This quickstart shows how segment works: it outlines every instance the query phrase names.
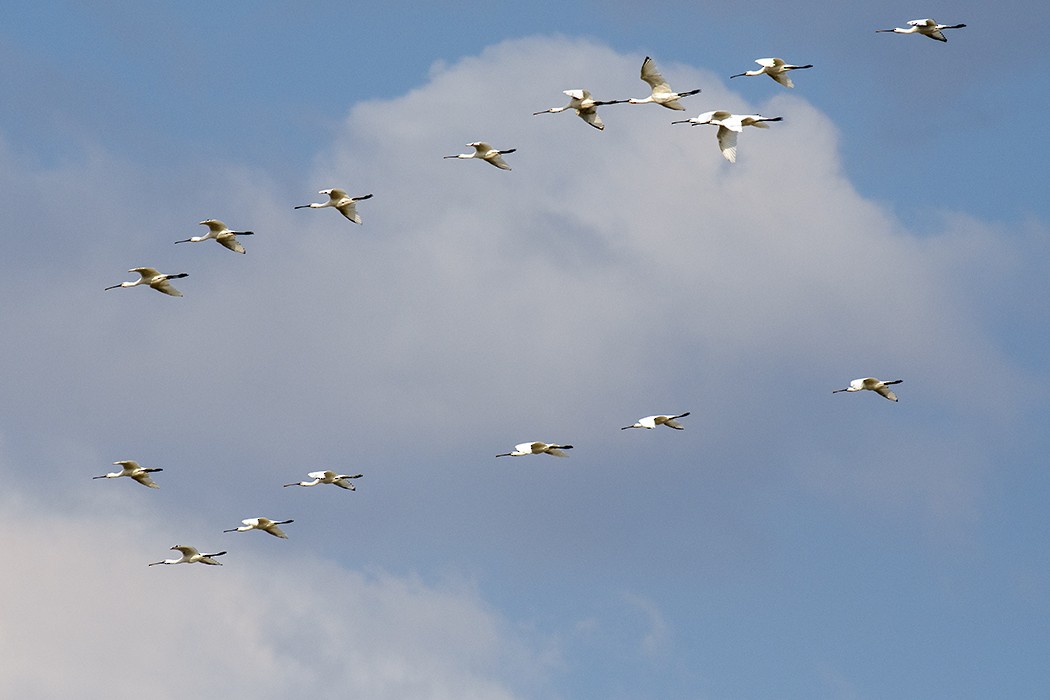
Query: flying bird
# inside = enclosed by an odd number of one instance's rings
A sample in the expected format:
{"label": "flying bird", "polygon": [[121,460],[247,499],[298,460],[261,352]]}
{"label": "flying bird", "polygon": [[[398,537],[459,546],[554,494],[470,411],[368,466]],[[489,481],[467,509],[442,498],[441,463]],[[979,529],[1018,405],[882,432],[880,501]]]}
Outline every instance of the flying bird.
{"label": "flying bird", "polygon": [[882,381],[873,377],[855,379],[851,381],[849,386],[845,388],[835,390],[831,393],[850,392],[855,392],[865,390],[869,390],[874,391],[888,399],[894,401],[899,401],[893,390],[887,388],[891,385],[900,384],[904,380]]}
{"label": "flying bird", "polygon": [[350,475],[338,474],[333,471],[327,470],[307,473],[313,479],[312,481],[303,481],[284,484],[283,487],[295,486],[310,487],[319,484],[333,484],[342,488],[354,491],[356,488],[354,484],[348,480],[361,478],[364,474]]}
{"label": "flying bird", "polygon": [[704,124],[718,125],[717,137],[719,146],[725,159],[732,163],[736,163],[737,134],[741,132],[744,126],[752,126],[762,128],[769,128],[765,122],[782,121],[783,117],[765,117],[761,115],[735,115],[725,111],[710,111],[687,120],[675,121],[671,124],[678,124],[687,123],[693,126]]}
{"label": "flying bird", "polygon": [[661,415],[648,416],[640,419],[632,425],[621,428],[623,430],[634,428],[641,428],[652,429],[659,425],[663,425],[678,430],[683,430],[684,428],[676,419],[688,416],[689,412],[673,416]]}
{"label": "flying bird", "polygon": [[320,194],[329,196],[329,201],[321,203],[312,203],[305,205],[294,206],[294,209],[309,208],[319,208],[332,207],[336,209],[346,218],[352,222],[358,224],[362,223],[360,216],[357,212],[356,207],[356,202],[372,198],[374,194],[369,194],[353,197],[348,196],[345,190],[337,188],[332,188],[319,191]]}
{"label": "flying bird", "polygon": [[203,564],[221,566],[220,562],[214,560],[213,558],[227,554],[226,551],[208,554],[201,553],[195,548],[191,546],[181,545],[176,545],[170,548],[172,550],[177,550],[183,554],[179,559],[166,559],[162,561],[152,562],[148,566],[163,564],[201,563]]}
{"label": "flying bird", "polygon": [[467,159],[476,158],[480,158],[501,169],[506,170],[512,170],[501,156],[505,154],[513,153],[517,149],[499,150],[493,148],[490,144],[483,142],[473,142],[466,145],[475,149],[475,153],[459,154],[444,156],[445,159],[452,158]]}
{"label": "flying bird", "polygon": [[92,479],[129,477],[142,484],[150,488],[160,488],[149,475],[151,473],[162,471],[162,468],[143,468],[140,464],[133,460],[116,461],[112,464],[122,467],[121,471],[109,473],[92,477]]}
{"label": "flying bird", "polygon": [[679,93],[672,91],[669,85],[656,68],[654,63],[650,57],[646,57],[642,64],[640,78],[651,86],[651,95],[645,98],[631,98],[626,101],[631,104],[655,103],[674,110],[683,111],[686,109],[677,101],[681,98],[702,92],[699,88],[691,91]]}
{"label": "flying bird", "polygon": [[183,294],[171,285],[167,280],[187,277],[189,273],[169,274],[161,274],[156,269],[148,267],[131,268],[128,272],[135,272],[140,275],[140,279],[130,282],[125,282],[105,288],[106,290],[124,287],[133,287],[145,284],[156,290],[168,295],[182,298]]}
{"label": "flying bird", "polygon": [[947,42],[947,38],[943,35],[942,30],[963,28],[967,26],[966,24],[949,25],[938,24],[932,19],[927,18],[908,21],[909,28],[897,28],[874,30],[878,33],[889,32],[893,33],[910,34],[917,33],[942,42]]}
{"label": "flying bird", "polygon": [[762,67],[757,70],[753,70],[730,76],[730,79],[737,77],[748,76],[757,76],[765,74],[780,84],[788,88],[793,88],[795,85],[787,73],[792,70],[807,69],[814,67],[810,64],[804,65],[794,65],[785,63],[782,58],[764,58],[756,59],[754,62]]}
{"label": "flying bird", "polygon": [[563,107],[556,107],[534,113],[533,116],[548,113],[559,113],[571,109],[588,124],[600,130],[604,130],[605,126],[598,114],[596,108],[601,105],[616,104],[626,102],[626,100],[598,101],[593,99],[589,91],[582,89],[562,91],[571,98],[569,104]]}
{"label": "flying bird", "polygon": [[209,230],[204,236],[196,236],[175,242],[176,244],[187,242],[199,242],[213,239],[226,248],[234,252],[243,254],[246,252],[242,244],[237,240],[236,236],[241,235],[254,235],[253,231],[232,231],[221,221],[213,219],[209,219],[198,223],[208,226]]}
{"label": "flying bird", "polygon": [[497,457],[506,456],[519,456],[544,453],[555,456],[562,457],[566,456],[563,450],[573,449],[573,445],[565,445],[549,444],[541,442],[531,442],[516,444],[514,451],[496,455]]}
{"label": "flying bird", "polygon": [[224,530],[223,532],[246,532],[254,529],[263,531],[280,538],[287,539],[288,537],[278,525],[293,523],[295,521],[291,519],[280,521],[274,521],[268,518],[262,517],[252,518],[242,520],[243,525],[237,528]]}

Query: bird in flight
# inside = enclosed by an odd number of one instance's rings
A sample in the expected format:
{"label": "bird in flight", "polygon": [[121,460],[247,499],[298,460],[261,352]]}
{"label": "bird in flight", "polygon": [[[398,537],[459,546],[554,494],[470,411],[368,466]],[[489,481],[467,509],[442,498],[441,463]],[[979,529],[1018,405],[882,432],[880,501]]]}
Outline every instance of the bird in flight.
{"label": "bird in flight", "polygon": [[631,104],[638,104],[655,103],[672,110],[684,111],[686,109],[677,101],[681,98],[699,93],[701,89],[696,89],[680,93],[672,91],[669,85],[657,69],[651,57],[646,57],[642,63],[640,78],[651,86],[651,95],[645,98],[631,98],[626,101]]}
{"label": "bird in flight", "polygon": [[660,415],[648,416],[640,419],[632,425],[621,428],[621,430],[636,428],[654,429],[657,425],[663,425],[678,430],[683,430],[684,428],[676,419],[688,416],[689,412],[676,415]]}
{"label": "bird in flight", "polygon": [[501,156],[507,154],[513,153],[517,149],[497,150],[489,144],[484,142],[473,142],[466,145],[475,149],[474,153],[448,155],[443,157],[446,159],[453,158],[463,159],[480,158],[503,170],[512,170]]}
{"label": "bird in flight", "polygon": [[911,34],[916,33],[943,42],[947,42],[947,39],[941,31],[945,29],[955,29],[967,27],[965,24],[947,25],[936,23],[933,19],[927,18],[925,19],[918,19],[907,22],[909,28],[897,28],[874,30],[878,33],[892,33]]}
{"label": "bird in flight", "polygon": [[171,296],[182,297],[182,293],[170,284],[168,280],[188,277],[188,273],[166,274],[159,273],[155,268],[145,267],[131,268],[128,272],[137,272],[140,276],[139,280],[125,282],[105,288],[106,290],[118,288],[128,288],[145,284],[158,291]]}
{"label": "bird in flight", "polygon": [[92,477],[92,479],[130,477],[139,483],[151,488],[160,488],[149,475],[151,473],[162,471],[162,468],[144,468],[137,462],[133,460],[116,461],[112,464],[122,467],[121,471],[109,473]]}
{"label": "bird in flight", "polygon": [[870,390],[875,392],[892,401],[899,401],[893,390],[889,389],[889,385],[901,384],[903,380],[882,381],[873,377],[855,379],[851,381],[849,386],[845,388],[835,390],[831,393],[850,392],[855,392],[865,390]]}
{"label": "bird in flight", "polygon": [[793,88],[794,84],[788,74],[790,70],[808,69],[813,67],[812,64],[802,65],[794,65],[785,63],[781,58],[764,58],[756,59],[754,62],[762,67],[760,69],[748,71],[738,74],[730,76],[730,79],[737,77],[767,75],[780,84],[788,88]]}
{"label": "bird in flight", "polygon": [[199,222],[199,225],[205,225],[209,227],[209,231],[204,236],[196,236],[175,242],[175,244],[189,242],[199,242],[213,239],[226,248],[234,252],[243,254],[246,252],[243,246],[236,238],[237,235],[254,235],[253,231],[232,231],[221,221],[212,219]]}
{"label": "bird in flight", "polygon": [[597,112],[596,106],[623,103],[627,100],[598,101],[593,99],[589,91],[582,89],[562,91],[571,98],[569,104],[563,107],[556,107],[533,113],[534,116],[546,113],[559,113],[571,109],[588,124],[600,130],[604,130],[605,126]]}
{"label": "bird in flight", "polygon": [[226,551],[208,554],[199,552],[195,547],[183,545],[175,545],[169,549],[181,552],[182,556],[177,559],[168,559],[148,564],[150,566],[163,564],[167,565],[189,563],[200,563],[210,565],[221,566],[222,564],[213,558],[227,554]]}
{"label": "bird in flight", "polygon": [[498,457],[507,456],[521,456],[535,454],[547,454],[560,457],[566,456],[564,450],[573,449],[573,445],[566,445],[550,444],[536,441],[538,442],[523,443],[517,444],[512,452],[495,455]]}
{"label": "bird in flight", "polygon": [[361,224],[361,218],[356,209],[356,202],[372,198],[374,194],[369,194],[353,197],[349,196],[344,190],[337,188],[332,188],[319,191],[320,194],[329,196],[329,201],[321,203],[312,203],[305,205],[294,206],[294,209],[309,208],[319,208],[332,207],[336,209],[346,218],[352,222],[357,224]]}

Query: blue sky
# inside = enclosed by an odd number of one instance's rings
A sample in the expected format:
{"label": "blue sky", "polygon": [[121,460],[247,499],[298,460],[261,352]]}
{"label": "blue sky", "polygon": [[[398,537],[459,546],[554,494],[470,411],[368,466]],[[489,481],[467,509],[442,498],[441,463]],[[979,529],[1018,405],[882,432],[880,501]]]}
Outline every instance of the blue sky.
{"label": "blue sky", "polygon": [[[1048,106],[1035,33],[1019,33],[1001,15],[1040,25],[1040,8],[950,3],[855,6],[668,3],[643,11],[631,3],[584,3],[553,11],[537,5],[389,4],[305,14],[298,3],[189,3],[158,7],[53,3],[12,10],[0,33],[8,109],[0,111],[0,199],[8,237],[2,264],[4,389],[0,407],[0,500],[15,574],[0,579],[0,695],[23,697],[185,697],[185,688],[156,685],[190,671],[203,697],[536,698],[728,698],[1041,697],[1046,691],[1050,581],[1046,513],[1047,256],[1046,149],[1037,118]],[[603,133],[570,114],[531,115],[566,102],[562,90],[585,87],[604,100],[646,95],[637,68],[650,54],[676,89],[704,88],[680,114],[652,105],[602,107]],[[783,116],[785,121],[741,134],[736,165],[720,158],[712,129],[668,124],[713,108]],[[144,289],[101,291],[141,264],[188,274],[179,300]],[[253,232],[241,257],[210,242],[176,247],[210,217]],[[330,211],[292,210],[330,186],[375,197],[359,205],[362,227]],[[813,65],[788,91],[765,77],[727,80],[765,55]],[[944,43],[871,31],[926,16],[969,24]],[[228,551],[223,567],[145,567],[177,543]],[[279,487],[326,467],[364,473],[357,492]],[[120,458],[162,467],[156,492],[125,480],[91,481]],[[472,161],[442,160],[475,139],[512,149],[509,173]],[[872,394],[830,394],[853,377],[904,378],[896,405]],[[256,515],[293,519],[287,540],[222,531]],[[574,443],[570,456],[493,459],[518,441]],[[685,411],[685,430],[618,430],[647,414]]]}

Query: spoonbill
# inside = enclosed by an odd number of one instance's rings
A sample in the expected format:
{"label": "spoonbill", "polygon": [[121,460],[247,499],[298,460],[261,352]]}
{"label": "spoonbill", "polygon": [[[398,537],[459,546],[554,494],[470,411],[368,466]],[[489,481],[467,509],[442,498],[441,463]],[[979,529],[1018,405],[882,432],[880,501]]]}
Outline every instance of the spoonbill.
{"label": "spoonbill", "polygon": [[598,101],[593,99],[589,91],[583,89],[563,90],[564,94],[570,97],[570,103],[563,107],[556,107],[534,113],[533,116],[548,113],[559,113],[571,109],[588,124],[600,130],[604,130],[605,126],[596,111],[597,106],[622,103],[627,100]]}
{"label": "spoonbill", "polygon": [[835,390],[831,393],[850,392],[855,392],[865,390],[869,390],[874,391],[888,399],[894,401],[898,401],[897,397],[892,390],[888,388],[891,385],[900,384],[904,380],[882,381],[873,377],[855,379],[851,381],[849,386],[845,388]]}
{"label": "spoonbill", "polygon": [[519,456],[544,453],[555,456],[562,457],[566,456],[563,450],[573,449],[573,445],[566,445],[550,444],[537,441],[517,444],[512,452],[495,455],[498,457],[507,456]]}
{"label": "spoonbill", "polygon": [[169,274],[161,274],[156,269],[149,267],[130,268],[129,272],[135,272],[140,275],[140,279],[130,282],[125,282],[105,288],[106,290],[113,289],[120,287],[133,287],[145,284],[156,290],[168,295],[182,298],[183,294],[171,285],[167,280],[187,277],[189,273]]}
{"label": "spoonbill", "polygon": [[690,412],[686,412],[675,416],[661,415],[648,416],[640,419],[632,425],[621,428],[623,430],[634,428],[641,428],[652,429],[659,425],[663,425],[678,430],[683,430],[684,428],[676,419],[688,416]]}
{"label": "spoonbill", "polygon": [[358,224],[362,223],[361,219],[356,210],[356,202],[372,198],[373,194],[351,197],[347,195],[346,191],[338,188],[332,188],[319,191],[320,194],[329,196],[329,201],[321,203],[314,203],[303,205],[295,206],[294,209],[308,208],[319,208],[332,207],[336,209],[345,217],[352,222]]}
{"label": "spoonbill", "polygon": [[671,90],[669,85],[656,68],[654,63],[650,57],[646,57],[642,63],[640,78],[651,86],[651,96],[644,98],[631,98],[626,101],[631,104],[655,103],[673,110],[683,111],[686,109],[677,101],[681,98],[699,93],[701,89],[697,89],[686,92],[678,93]]}
{"label": "spoonbill", "polygon": [[223,532],[246,532],[254,529],[263,531],[280,538],[287,539],[288,537],[278,525],[293,523],[294,519],[290,519],[282,521],[274,521],[268,518],[262,517],[252,518],[242,520],[243,525],[237,528],[224,530]]}
{"label": "spoonbill", "polygon": [[744,126],[752,126],[762,128],[769,128],[765,122],[782,121],[783,117],[765,117],[761,115],[735,115],[725,111],[710,111],[687,120],[675,121],[671,124],[689,123],[693,126],[704,124],[718,125],[717,137],[720,149],[725,159],[732,163],[736,163],[736,156],[737,134],[741,132]]}
{"label": "spoonbill", "polygon": [[116,461],[112,464],[122,467],[121,471],[109,473],[92,477],[92,479],[129,477],[150,488],[160,488],[149,475],[150,473],[162,471],[162,468],[144,468],[137,462],[133,460]]}
{"label": "spoonbill", "polygon": [[361,478],[364,474],[350,475],[339,474],[330,470],[318,471],[308,473],[308,476],[312,478],[312,481],[303,481],[285,484],[284,487],[295,486],[310,487],[319,484],[333,484],[341,488],[356,491],[355,485],[349,480],[354,479]]}
{"label": "spoonbill", "polygon": [[513,153],[517,149],[497,150],[489,144],[484,142],[473,142],[466,145],[475,149],[475,153],[449,155],[443,157],[446,159],[451,158],[468,159],[477,157],[482,159],[499,168],[505,170],[512,170],[501,156],[505,154]]}
{"label": "spoonbill", "polygon": [[195,548],[191,546],[181,545],[176,545],[170,548],[172,550],[177,550],[183,554],[179,559],[168,559],[148,564],[148,566],[163,564],[201,563],[203,564],[221,566],[220,562],[214,560],[213,558],[227,554],[226,551],[216,553],[206,554],[200,552]]}
{"label": "spoonbill", "polygon": [[754,62],[762,67],[757,70],[753,70],[730,76],[730,79],[737,77],[748,76],[757,76],[765,74],[780,84],[788,88],[794,88],[793,82],[787,74],[790,70],[806,69],[813,68],[812,64],[802,65],[794,65],[785,63],[782,58],[773,58],[764,58],[756,59]]}
{"label": "spoonbill", "polygon": [[246,252],[243,246],[236,238],[237,235],[254,235],[253,231],[232,231],[221,221],[212,219],[199,222],[199,224],[208,226],[209,230],[204,236],[196,236],[175,242],[175,244],[189,242],[199,242],[213,239],[226,248],[234,252],[243,254]]}
{"label": "spoonbill", "polygon": [[890,32],[893,33],[910,34],[917,33],[942,42],[947,42],[947,38],[943,35],[942,30],[963,28],[967,26],[966,24],[949,25],[938,24],[931,18],[911,20],[907,22],[909,28],[897,28],[874,30],[878,33]]}

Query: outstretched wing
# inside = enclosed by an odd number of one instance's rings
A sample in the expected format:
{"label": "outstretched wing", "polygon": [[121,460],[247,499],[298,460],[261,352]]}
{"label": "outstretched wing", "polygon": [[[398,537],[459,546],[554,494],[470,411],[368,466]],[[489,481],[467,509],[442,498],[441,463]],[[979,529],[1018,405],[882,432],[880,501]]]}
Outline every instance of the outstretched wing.
{"label": "outstretched wing", "polygon": [[642,65],[640,75],[641,79],[650,85],[653,93],[670,93],[671,90],[668,84],[655,66],[655,64],[650,57],[646,57]]}
{"label": "outstretched wing", "polygon": [[501,169],[506,170],[511,170],[510,166],[506,163],[500,154],[497,152],[493,155],[489,156],[485,158],[488,162]]}
{"label": "outstretched wing", "polygon": [[357,212],[355,203],[352,200],[337,207],[341,214],[349,220],[357,224],[361,224],[361,218]]}
{"label": "outstretched wing", "polygon": [[170,283],[167,279],[158,279],[150,284],[151,287],[165,294],[177,297],[181,297],[184,295],[172,285]]}
{"label": "outstretched wing", "polygon": [[605,126],[604,124],[598,115],[596,110],[592,108],[588,110],[577,110],[577,112],[583,120],[592,126],[600,130],[604,130]]}
{"label": "outstretched wing", "polygon": [[145,471],[132,475],[132,478],[138,482],[150,488],[158,489],[159,487]]}
{"label": "outstretched wing", "polygon": [[737,141],[737,133],[729,129],[722,125],[718,127],[717,137],[719,146],[723,155],[726,160],[732,163],[736,163]]}
{"label": "outstretched wing", "polygon": [[219,243],[228,249],[235,252],[243,254],[246,252],[243,246],[233,234],[219,235],[216,240]]}
{"label": "outstretched wing", "polygon": [[160,275],[159,271],[154,268],[148,267],[140,267],[138,268],[134,268],[128,271],[131,272],[137,272],[141,278],[145,279],[149,279]]}

